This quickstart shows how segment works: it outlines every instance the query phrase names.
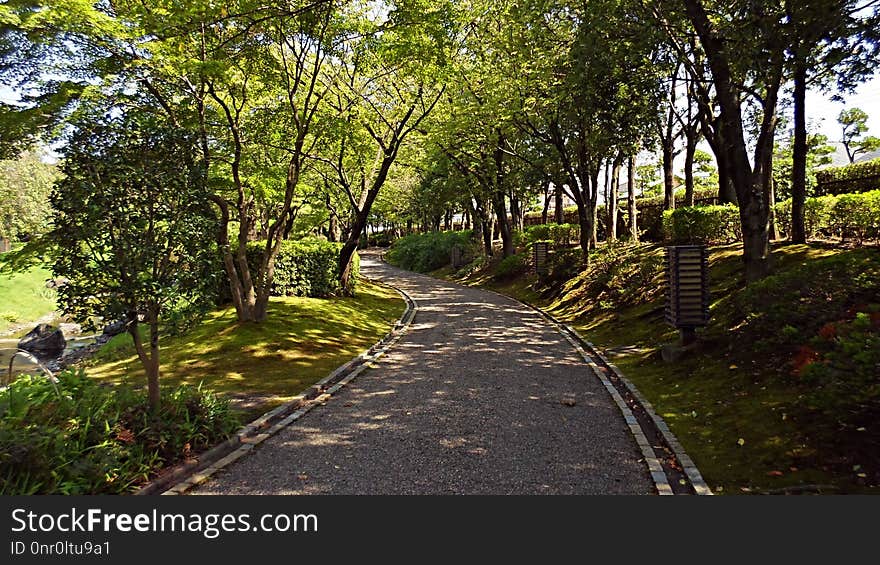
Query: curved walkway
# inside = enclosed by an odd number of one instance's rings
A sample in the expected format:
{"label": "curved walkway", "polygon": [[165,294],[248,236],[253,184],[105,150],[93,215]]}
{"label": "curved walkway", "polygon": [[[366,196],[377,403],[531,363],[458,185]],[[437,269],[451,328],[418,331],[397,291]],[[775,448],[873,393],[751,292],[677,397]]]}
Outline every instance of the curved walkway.
{"label": "curved walkway", "polygon": [[639,450],[614,402],[571,345],[534,311],[508,298],[397,269],[365,254],[361,268],[366,275],[405,289],[418,303],[418,311],[409,332],[377,363],[330,399],[195,490],[192,494],[650,494],[654,487]]}

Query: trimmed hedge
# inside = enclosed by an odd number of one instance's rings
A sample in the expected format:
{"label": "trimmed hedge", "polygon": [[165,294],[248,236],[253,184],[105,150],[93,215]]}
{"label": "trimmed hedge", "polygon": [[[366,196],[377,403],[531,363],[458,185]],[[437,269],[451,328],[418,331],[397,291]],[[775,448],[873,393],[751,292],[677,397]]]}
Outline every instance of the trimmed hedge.
{"label": "trimmed hedge", "polygon": [[662,218],[664,235],[666,240],[673,244],[725,244],[741,240],[741,227],[738,207],[731,204],[723,205],[686,207],[664,212]]}
{"label": "trimmed hedge", "polygon": [[[652,197],[636,199],[638,227],[641,239],[654,240],[660,240],[663,236],[663,209],[664,197],[661,195]],[[706,189],[696,189],[694,195],[695,202],[699,205],[715,205],[718,201],[718,189],[713,187]],[[566,207],[564,211],[564,218],[566,222],[578,226],[577,207]],[[604,205],[600,205],[598,212],[598,230],[601,235],[605,230],[605,216]],[[537,212],[530,212],[525,215],[526,224],[536,225],[541,219],[541,214]],[[682,188],[676,191],[676,208],[685,207],[685,193]],[[627,222],[627,202],[625,198],[619,201],[619,212]]]}
{"label": "trimmed hedge", "polygon": [[[825,196],[809,198],[805,201],[805,225],[808,237],[814,237],[818,235],[859,242],[880,239],[880,189],[867,192]],[[789,236],[791,225],[791,199],[777,204],[775,209],[778,225],[783,233]]]}
{"label": "trimmed hedge", "polygon": [[390,263],[405,269],[420,272],[428,272],[442,267],[450,263],[452,248],[457,245],[461,247],[466,261],[473,256],[473,232],[469,230],[459,231],[433,232],[409,235],[399,239],[394,242],[386,255]]}
{"label": "trimmed hedge", "polygon": [[[275,270],[272,287],[272,296],[292,296],[325,297],[334,296],[342,293],[342,288],[337,278],[339,255],[343,244],[315,238],[308,238],[295,241],[288,240],[283,241],[275,263]],[[253,271],[258,265],[265,247],[265,241],[248,243],[248,262]],[[359,256],[356,251],[351,259],[353,263],[348,287],[355,290],[359,277]]]}
{"label": "trimmed hedge", "polygon": [[536,241],[551,241],[555,247],[565,246],[571,242],[577,242],[580,236],[580,226],[576,224],[561,224],[549,223],[530,226],[526,226],[522,232],[517,232],[516,236],[517,240],[517,246],[528,248]]}
{"label": "trimmed hedge", "polygon": [[821,195],[838,195],[848,193],[860,193],[880,189],[880,159],[875,159],[867,162],[823,169],[815,172],[817,183],[817,192]]}

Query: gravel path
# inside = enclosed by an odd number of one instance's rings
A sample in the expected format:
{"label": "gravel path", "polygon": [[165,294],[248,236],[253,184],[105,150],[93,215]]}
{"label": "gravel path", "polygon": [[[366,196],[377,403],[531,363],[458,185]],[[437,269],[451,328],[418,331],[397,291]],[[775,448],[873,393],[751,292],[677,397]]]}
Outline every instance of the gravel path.
{"label": "gravel path", "polygon": [[459,286],[391,267],[368,255],[361,262],[365,274],[403,288],[416,300],[419,309],[408,334],[371,368],[322,406],[318,407],[195,490],[194,494],[646,494],[654,490],[640,453],[612,399],[563,336],[531,310],[510,299],[485,291]]}

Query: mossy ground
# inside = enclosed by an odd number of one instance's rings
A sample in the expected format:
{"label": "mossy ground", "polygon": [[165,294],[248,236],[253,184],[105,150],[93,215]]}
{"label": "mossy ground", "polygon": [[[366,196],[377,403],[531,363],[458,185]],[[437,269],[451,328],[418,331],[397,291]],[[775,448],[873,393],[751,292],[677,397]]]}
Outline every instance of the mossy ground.
{"label": "mossy ground", "polygon": [[[225,397],[236,399],[248,415],[256,415],[282,403],[299,393],[377,341],[388,332],[404,310],[404,302],[394,290],[361,280],[355,297],[324,299],[296,297],[272,297],[267,320],[260,324],[237,323],[234,310],[230,307],[210,313],[198,327],[182,335],[161,339],[161,386],[171,388],[184,383],[195,385],[201,384]],[[127,333],[112,338],[88,363],[87,371],[90,377],[108,382],[139,385],[145,382],[144,373]]]}

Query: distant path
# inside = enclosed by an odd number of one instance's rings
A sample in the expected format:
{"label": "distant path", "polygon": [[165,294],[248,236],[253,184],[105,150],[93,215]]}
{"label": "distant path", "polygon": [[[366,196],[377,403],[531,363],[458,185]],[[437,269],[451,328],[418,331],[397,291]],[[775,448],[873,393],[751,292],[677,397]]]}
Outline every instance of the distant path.
{"label": "distant path", "polygon": [[[478,289],[463,287],[392,267],[365,253],[362,262],[363,273],[404,289],[416,300],[419,309],[409,333],[371,368],[327,402],[263,443],[251,453],[195,490],[199,494],[632,494],[654,492],[649,473],[616,405],[570,344],[538,314],[511,299]],[[574,399],[574,406],[563,404],[564,399]]]}

